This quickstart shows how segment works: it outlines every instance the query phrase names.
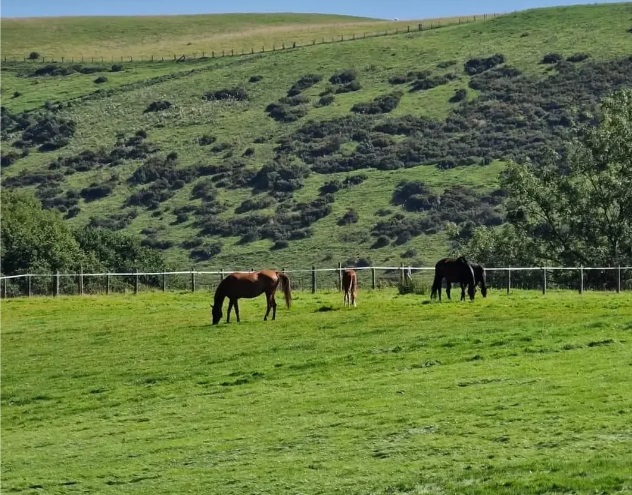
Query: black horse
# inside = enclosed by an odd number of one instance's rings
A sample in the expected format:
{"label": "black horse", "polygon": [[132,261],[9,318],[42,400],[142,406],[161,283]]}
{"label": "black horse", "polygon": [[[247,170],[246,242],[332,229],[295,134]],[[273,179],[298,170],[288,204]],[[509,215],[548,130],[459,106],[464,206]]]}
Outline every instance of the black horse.
{"label": "black horse", "polygon": [[475,295],[475,284],[476,286],[474,271],[472,267],[463,256],[456,258],[444,258],[437,262],[435,266],[435,275],[431,295],[431,299],[436,297],[437,293],[440,301],[441,299],[441,286],[444,278],[449,288],[452,283],[459,283],[462,289],[461,296],[461,300],[465,300],[465,288],[467,285],[470,300],[473,300]]}
{"label": "black horse", "polygon": [[[487,294],[486,277],[486,273],[484,267],[477,263],[469,262],[469,263],[473,270],[474,274],[475,281],[475,285],[479,285],[481,289],[481,295],[485,298]],[[446,293],[448,298],[451,299],[451,293],[450,295],[451,287],[451,283],[446,281]]]}

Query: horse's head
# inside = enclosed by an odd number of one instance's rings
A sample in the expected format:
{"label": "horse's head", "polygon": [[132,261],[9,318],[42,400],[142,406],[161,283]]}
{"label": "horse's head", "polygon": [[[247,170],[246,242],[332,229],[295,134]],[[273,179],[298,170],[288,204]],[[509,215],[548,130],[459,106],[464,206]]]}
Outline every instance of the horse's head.
{"label": "horse's head", "polygon": [[483,298],[485,298],[487,294],[487,288],[484,284],[481,288],[481,294]]}
{"label": "horse's head", "polygon": [[221,306],[217,306],[211,305],[211,317],[212,325],[214,325],[218,324],[220,320],[221,320],[223,315]]}

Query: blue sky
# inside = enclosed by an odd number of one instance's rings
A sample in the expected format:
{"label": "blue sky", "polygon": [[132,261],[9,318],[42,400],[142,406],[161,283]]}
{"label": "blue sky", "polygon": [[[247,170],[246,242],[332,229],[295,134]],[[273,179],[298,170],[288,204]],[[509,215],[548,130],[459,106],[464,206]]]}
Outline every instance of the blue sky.
{"label": "blue sky", "polygon": [[576,0],[514,0],[510,1],[490,0],[442,0],[311,0],[236,0],[230,1],[218,0],[1,0],[1,17],[63,16],[74,15],[157,15],[240,12],[294,12],[343,14],[382,18],[414,19],[493,12],[499,13],[530,8],[563,5],[598,3],[614,3],[618,0],[600,2]]}

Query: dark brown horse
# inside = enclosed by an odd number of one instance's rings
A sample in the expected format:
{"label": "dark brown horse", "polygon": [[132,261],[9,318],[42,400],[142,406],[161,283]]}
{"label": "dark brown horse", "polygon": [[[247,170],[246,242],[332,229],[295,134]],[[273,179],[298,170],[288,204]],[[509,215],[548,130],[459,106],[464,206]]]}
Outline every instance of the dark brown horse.
{"label": "dark brown horse", "polygon": [[[479,285],[481,289],[481,293],[484,299],[487,295],[486,276],[484,267],[479,264],[473,263],[471,262],[469,263],[473,270],[475,279],[475,285]],[[450,296],[451,284],[450,282],[446,282],[446,293],[449,299],[451,298]]]}
{"label": "dark brown horse", "polygon": [[456,259],[452,258],[446,258],[439,260],[435,266],[435,275],[431,293],[431,298],[435,298],[438,292],[439,301],[441,298],[441,286],[444,278],[447,284],[458,283],[461,285],[461,300],[465,300],[465,287],[467,286],[470,299],[473,300],[475,293],[475,279],[474,272],[472,268],[465,258],[462,256]]}
{"label": "dark brown horse", "polygon": [[276,316],[276,309],[275,292],[280,283],[288,309],[291,304],[291,291],[289,278],[285,273],[268,270],[263,270],[258,272],[242,273],[238,272],[230,274],[222,280],[216,290],[211,310],[212,324],[216,324],[222,319],[222,306],[225,298],[229,299],[226,322],[229,323],[231,310],[234,306],[237,322],[240,322],[238,299],[243,298],[255,298],[265,292],[267,303],[267,310],[264,317],[265,322],[272,308],[272,321]]}
{"label": "dark brown horse", "polygon": [[355,270],[349,269],[345,269],[342,274],[342,286],[344,294],[343,301],[343,306],[352,306],[357,307],[356,301],[357,297],[358,288],[357,277]]}

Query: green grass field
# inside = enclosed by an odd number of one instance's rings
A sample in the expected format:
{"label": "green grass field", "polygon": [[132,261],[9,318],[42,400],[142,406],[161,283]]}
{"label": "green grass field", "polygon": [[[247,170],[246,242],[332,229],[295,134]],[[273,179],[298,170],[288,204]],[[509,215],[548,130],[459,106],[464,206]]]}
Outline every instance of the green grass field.
{"label": "green grass field", "polygon": [[[388,82],[390,76],[428,69],[437,75],[450,70],[459,76],[448,84],[425,91],[405,92],[398,107],[387,117],[410,116],[444,119],[455,106],[447,101],[456,89],[467,87],[469,79],[463,72],[463,64],[471,58],[503,53],[510,65],[533,77],[545,77],[548,68],[540,63],[544,54],[554,51],[566,56],[580,52],[590,53],[590,60],[608,60],[630,54],[629,3],[542,9],[501,16],[496,19],[428,31],[307,47],[294,50],[186,63],[126,63],[122,72],[109,72],[110,64],[104,64],[104,73],[61,76],[24,77],[41,63],[2,64],[2,105],[14,112],[40,110],[48,101],[66,104],[59,114],[77,121],[77,131],[65,148],[41,154],[34,147],[29,155],[2,169],[3,181],[27,171],[44,171],[54,159],[101,147],[111,149],[119,132],[130,134],[140,129],[147,130],[148,140],[160,146],[160,156],[177,151],[180,167],[223,164],[231,160],[243,160],[243,167],[254,171],[273,161],[277,142],[310,120],[319,121],[350,115],[352,105],[398,89]],[[482,195],[495,189],[506,162],[495,160],[489,165],[463,166],[441,171],[431,163],[393,170],[366,169],[367,180],[354,188],[337,191],[332,213],[312,224],[313,236],[291,241],[286,249],[274,250],[270,239],[240,244],[240,236],[222,238],[222,252],[209,261],[195,262],[181,243],[198,237],[210,243],[219,237],[203,236],[191,220],[179,224],[174,209],[185,206],[199,206],[201,201],[190,197],[194,182],[182,187],[155,212],[139,206],[127,230],[140,235],[146,228],[155,231],[161,241],[173,243],[163,254],[178,270],[194,264],[201,269],[231,266],[236,269],[267,266],[304,269],[312,265],[331,267],[350,258],[369,258],[375,263],[400,264],[404,251],[417,250],[415,264],[430,264],[450,250],[444,230],[417,236],[402,245],[371,248],[375,240],[370,233],[383,211],[411,216],[400,207],[390,204],[393,189],[399,181],[421,180],[439,194],[450,185],[463,185]],[[109,196],[95,201],[79,200],[80,213],[68,222],[84,226],[92,218],[130,211],[124,202],[136,188],[125,182],[143,161],[129,160],[115,167],[99,167],[65,176],[60,186],[60,195],[112,180],[117,184]],[[300,76],[312,73],[324,76],[322,81],[303,92],[309,99],[307,116],[294,123],[277,123],[264,112],[267,105],[281,99]],[[356,69],[362,90],[336,95],[333,105],[322,107],[315,105],[331,74],[344,68]],[[226,207],[220,218],[234,218],[240,203],[254,195],[251,187],[232,189],[218,188],[218,198]],[[318,197],[318,190],[325,182],[348,174],[311,174],[294,196],[295,201],[311,201]],[[204,101],[203,92],[242,85],[248,89],[249,101]],[[61,21],[60,32],[82,52],[102,42],[94,36],[98,29],[90,24],[83,36],[73,37],[74,30]],[[16,35],[32,28],[3,19],[3,53],[33,37]],[[275,26],[304,26],[291,23],[285,15],[257,20],[264,31]],[[199,136],[211,134],[230,151],[216,152],[198,144]],[[114,50],[131,47],[141,39],[122,28]],[[338,220],[352,206],[360,216],[352,227],[339,227]],[[143,113],[151,102],[167,99],[173,106],[166,111]],[[138,26],[159,30],[161,19],[140,19]],[[454,69],[437,70],[437,64],[454,60]],[[104,84],[93,82],[98,75],[108,76]],[[247,82],[254,75],[263,77],[258,83]],[[468,99],[476,99],[476,91],[470,89]],[[48,21],[32,20],[34,27]],[[49,38],[42,38],[48,47],[53,45]],[[235,24],[227,19],[226,30]]]}
{"label": "green grass field", "polygon": [[18,299],[2,300],[2,493],[124,493],[481,494],[622,494],[631,492],[632,430],[630,423],[632,297],[629,293],[513,292],[492,291],[488,298],[467,302],[427,303],[427,296],[399,296],[392,290],[360,290],[358,309],[343,308],[339,292],[295,293],[292,309],[279,308],[276,321],[263,322],[264,300],[241,301],[242,323],[209,325],[210,292]]}

